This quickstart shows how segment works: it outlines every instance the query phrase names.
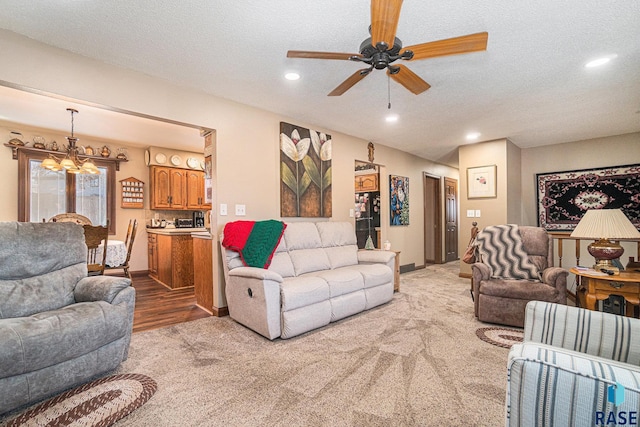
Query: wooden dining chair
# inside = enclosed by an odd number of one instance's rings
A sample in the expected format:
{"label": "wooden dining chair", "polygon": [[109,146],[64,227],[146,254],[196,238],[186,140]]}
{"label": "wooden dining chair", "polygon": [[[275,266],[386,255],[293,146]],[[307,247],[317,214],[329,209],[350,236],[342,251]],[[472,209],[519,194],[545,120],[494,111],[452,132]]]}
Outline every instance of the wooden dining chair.
{"label": "wooden dining chair", "polygon": [[[80,214],[73,212],[68,213],[64,213],[58,214],[49,219],[49,222],[73,222],[82,225],[92,225],[91,220],[87,217]],[[44,218],[43,221],[44,223]]]}
{"label": "wooden dining chair", "polygon": [[[85,236],[85,242],[87,246],[87,261],[88,275],[91,276],[104,274],[107,253],[108,233],[108,223],[107,226],[101,226],[83,225]],[[102,251],[98,249],[101,244],[103,244]]]}
{"label": "wooden dining chair", "polygon": [[129,268],[129,263],[135,238],[137,231],[137,227],[138,223],[137,219],[133,219],[129,221],[127,233],[125,240],[125,245],[127,249],[126,259],[122,264],[114,267],[108,266],[104,267],[108,270],[122,269],[127,277],[131,280],[131,276]]}

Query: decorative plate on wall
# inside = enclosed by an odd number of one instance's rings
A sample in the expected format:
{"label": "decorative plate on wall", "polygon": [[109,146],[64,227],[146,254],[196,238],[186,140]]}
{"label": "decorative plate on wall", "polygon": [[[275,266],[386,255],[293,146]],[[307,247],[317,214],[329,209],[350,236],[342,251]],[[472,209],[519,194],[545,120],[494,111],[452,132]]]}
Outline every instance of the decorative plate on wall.
{"label": "decorative plate on wall", "polygon": [[170,159],[171,163],[175,166],[179,166],[180,165],[182,161],[181,157],[177,155],[173,155]]}
{"label": "decorative plate on wall", "polygon": [[165,163],[167,159],[165,154],[161,153],[157,153],[155,157],[156,162],[160,164],[164,164]]}
{"label": "decorative plate on wall", "polygon": [[187,159],[186,163],[189,168],[194,169],[198,168],[199,164],[198,160],[195,158],[191,157]]}
{"label": "decorative plate on wall", "polygon": [[149,149],[145,150],[145,165],[148,166],[149,166],[151,160],[150,156],[151,156]]}

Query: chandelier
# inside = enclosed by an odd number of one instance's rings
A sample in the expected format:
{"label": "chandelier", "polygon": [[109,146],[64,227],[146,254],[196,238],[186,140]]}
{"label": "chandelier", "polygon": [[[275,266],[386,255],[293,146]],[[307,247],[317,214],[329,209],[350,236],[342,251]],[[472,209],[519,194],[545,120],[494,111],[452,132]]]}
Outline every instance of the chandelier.
{"label": "chandelier", "polygon": [[66,108],[71,114],[71,136],[66,137],[68,144],[66,156],[64,158],[60,159],[50,154],[49,157],[42,162],[41,166],[49,170],[56,171],[66,170],[67,173],[80,174],[98,174],[99,171],[95,164],[88,158],[80,159],[78,149],[76,145],[78,138],[74,138],[74,114],[78,113],[78,111],[71,108]]}

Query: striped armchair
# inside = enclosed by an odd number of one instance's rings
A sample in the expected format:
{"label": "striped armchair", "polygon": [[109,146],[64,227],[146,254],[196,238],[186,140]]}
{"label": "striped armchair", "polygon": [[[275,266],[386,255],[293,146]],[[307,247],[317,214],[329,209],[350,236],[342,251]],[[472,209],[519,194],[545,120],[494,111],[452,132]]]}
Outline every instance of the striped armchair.
{"label": "striped armchair", "polygon": [[581,426],[638,425],[640,419],[640,320],[584,309],[540,301],[532,301],[526,305],[524,343],[515,345],[509,350],[506,403],[506,426]]}

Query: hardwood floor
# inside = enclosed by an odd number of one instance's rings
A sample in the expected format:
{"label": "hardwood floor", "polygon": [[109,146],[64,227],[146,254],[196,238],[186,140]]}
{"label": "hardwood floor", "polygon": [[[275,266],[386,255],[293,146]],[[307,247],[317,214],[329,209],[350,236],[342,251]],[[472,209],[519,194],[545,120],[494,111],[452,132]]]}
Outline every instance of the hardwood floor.
{"label": "hardwood floor", "polygon": [[188,288],[171,290],[162,285],[145,275],[134,275],[132,284],[136,290],[136,303],[134,317],[133,333],[172,325],[211,316],[208,312],[196,306],[194,288]]}

